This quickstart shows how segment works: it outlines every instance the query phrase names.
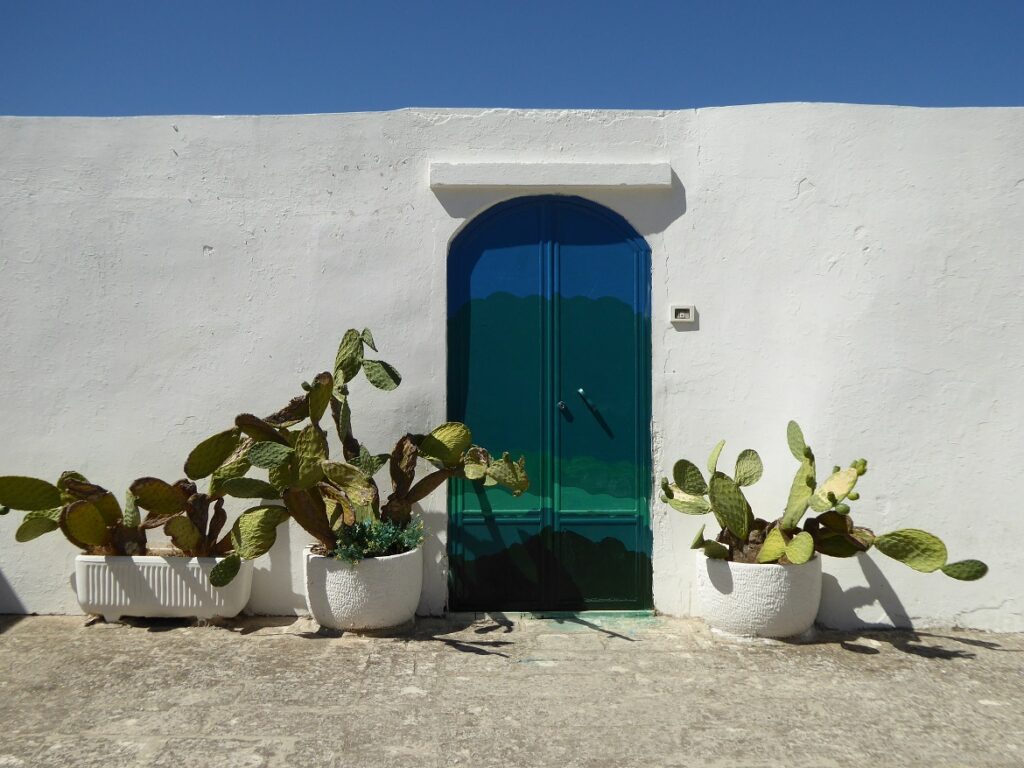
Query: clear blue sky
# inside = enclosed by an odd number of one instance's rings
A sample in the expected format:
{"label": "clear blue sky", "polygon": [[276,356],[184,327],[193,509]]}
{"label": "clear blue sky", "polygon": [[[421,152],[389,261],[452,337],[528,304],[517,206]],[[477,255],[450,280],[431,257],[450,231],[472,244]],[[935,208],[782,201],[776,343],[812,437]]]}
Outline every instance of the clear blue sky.
{"label": "clear blue sky", "polygon": [[0,114],[56,115],[300,113],[391,109],[409,106],[454,106],[678,108],[774,101],[832,101],[933,106],[1024,105],[1024,0],[885,0],[645,2],[641,0],[573,2],[518,0],[370,2],[191,0],[0,0]]}

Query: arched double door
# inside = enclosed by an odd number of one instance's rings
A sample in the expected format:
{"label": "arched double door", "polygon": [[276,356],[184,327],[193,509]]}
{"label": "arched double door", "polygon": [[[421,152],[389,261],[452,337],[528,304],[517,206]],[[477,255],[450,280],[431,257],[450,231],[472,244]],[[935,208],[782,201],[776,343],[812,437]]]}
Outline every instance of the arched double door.
{"label": "arched double door", "polygon": [[525,610],[644,609],[651,607],[650,514],[650,248],[618,214],[580,197],[544,196],[515,199],[491,208],[470,222],[451,244],[448,267],[448,397],[450,418],[468,423],[478,445],[525,456],[532,487],[517,499],[504,490],[467,482],[451,483],[449,509],[450,609],[455,610]]}

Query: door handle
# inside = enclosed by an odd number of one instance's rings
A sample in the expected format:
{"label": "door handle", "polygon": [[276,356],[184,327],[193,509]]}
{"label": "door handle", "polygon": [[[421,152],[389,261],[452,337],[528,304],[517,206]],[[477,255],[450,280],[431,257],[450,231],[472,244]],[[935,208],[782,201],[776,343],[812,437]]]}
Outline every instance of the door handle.
{"label": "door handle", "polygon": [[577,391],[579,395],[587,407],[592,410],[596,410],[594,405],[588,398],[583,388],[579,388]]}
{"label": "door handle", "polygon": [[564,412],[568,409],[564,401],[559,401],[557,404],[558,409],[562,412]]}

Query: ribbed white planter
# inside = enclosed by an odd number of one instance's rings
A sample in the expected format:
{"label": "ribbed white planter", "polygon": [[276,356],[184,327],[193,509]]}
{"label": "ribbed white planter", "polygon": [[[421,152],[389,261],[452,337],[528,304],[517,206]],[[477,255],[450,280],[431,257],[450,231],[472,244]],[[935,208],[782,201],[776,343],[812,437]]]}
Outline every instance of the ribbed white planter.
{"label": "ribbed white planter", "polygon": [[345,630],[364,630],[394,627],[405,624],[414,618],[422,587],[423,556],[421,547],[399,555],[365,559],[355,564],[332,558],[315,555],[308,546],[304,552],[306,594],[307,606],[312,617],[323,627]]}
{"label": "ribbed white planter", "polygon": [[782,638],[800,635],[812,627],[818,610],[821,592],[821,559],[816,555],[810,562],[801,565],[747,564],[707,558],[699,553],[696,559],[696,601],[699,614],[712,628],[735,635],[774,638]]}
{"label": "ribbed white planter", "polygon": [[76,590],[79,603],[85,613],[100,615],[110,622],[125,616],[148,617],[194,617],[202,619],[236,616],[245,607],[250,595],[253,571],[252,561],[243,561],[239,572],[229,585],[217,589],[209,583],[209,572],[221,558],[192,558],[169,556],[106,556],[78,555],[76,559]]}

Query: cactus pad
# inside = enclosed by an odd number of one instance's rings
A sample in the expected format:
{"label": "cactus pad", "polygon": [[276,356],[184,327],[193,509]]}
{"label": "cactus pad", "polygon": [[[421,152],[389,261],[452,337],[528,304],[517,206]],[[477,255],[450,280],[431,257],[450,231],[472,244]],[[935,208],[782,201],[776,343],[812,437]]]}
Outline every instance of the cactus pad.
{"label": "cactus pad", "polygon": [[251,508],[242,513],[236,521],[231,532],[231,543],[236,554],[246,560],[252,560],[266,553],[276,542],[276,527],[288,518],[288,510],[280,506],[261,506]]}
{"label": "cactus pad", "polygon": [[15,538],[17,542],[24,543],[47,533],[58,529],[62,508],[58,507],[48,510],[40,510],[27,512],[24,516],[21,524],[16,531]]}
{"label": "cactus pad", "polygon": [[367,477],[356,467],[346,463],[340,462],[322,461],[322,469],[327,478],[342,490],[354,505],[361,506],[372,504],[377,495],[377,490],[371,479]]}
{"label": "cactus pad", "polygon": [[738,485],[728,477],[719,473],[714,475],[711,479],[709,487],[709,495],[713,511],[727,529],[741,541],[746,541],[749,534],[751,515],[749,506]]}
{"label": "cactus pad", "polygon": [[334,372],[334,379],[339,383],[344,384],[352,380],[357,374],[363,362],[363,347],[364,341],[360,333],[353,329],[349,329],[344,335],[337,351]]}
{"label": "cactus pad", "polygon": [[859,477],[855,468],[846,468],[834,473],[823,483],[819,486],[809,500],[810,505],[815,511],[822,512],[832,509],[837,503],[843,501],[854,487]]}
{"label": "cactus pad", "polygon": [[470,430],[464,424],[457,422],[447,422],[434,429],[431,433],[423,438],[418,447],[420,456],[446,467],[455,467],[461,462],[463,453],[471,447],[472,437]]}
{"label": "cactus pad", "polygon": [[758,563],[773,563],[778,561],[787,551],[787,542],[782,532],[778,527],[774,527],[769,532],[766,537],[758,554],[757,559]]}
{"label": "cactus pad", "polygon": [[681,459],[674,464],[673,471],[673,478],[676,484],[682,492],[690,496],[702,496],[707,493],[708,487],[699,469],[691,462],[685,459]]}
{"label": "cactus pad", "polygon": [[712,450],[709,456],[707,464],[707,469],[710,475],[714,475],[717,470],[717,463],[726,441],[723,439],[718,442]]}
{"label": "cactus pad", "polygon": [[947,551],[943,542],[936,536],[920,529],[901,529],[877,537],[874,541],[874,546],[884,554],[903,563],[916,570],[923,572],[932,572],[946,565]]}
{"label": "cactus pad", "polygon": [[323,470],[320,463],[327,459],[328,449],[325,433],[314,422],[301,430],[296,438],[294,447],[298,477],[295,484],[299,487],[309,488],[323,478]]}
{"label": "cactus pad", "polygon": [[700,529],[698,530],[691,543],[690,549],[702,549],[706,540],[704,536],[704,533],[706,525],[701,525]]}
{"label": "cactus pad", "polygon": [[275,442],[286,446],[288,442],[274,426],[252,414],[239,414],[235,419],[235,424],[245,434],[254,441],[267,442]]}
{"label": "cactus pad", "polygon": [[501,458],[490,465],[487,470],[486,478],[509,489],[513,496],[521,496],[529,487],[529,479],[525,467],[525,457],[521,457],[516,461],[512,461],[508,452],[504,452]]}
{"label": "cactus pad", "polygon": [[707,514],[712,508],[710,503],[702,496],[693,496],[685,495],[681,493],[676,493],[671,497],[663,497],[663,501],[669,504],[671,508],[684,514],[699,515]]}
{"label": "cactus pad", "polygon": [[224,494],[237,498],[254,499],[279,499],[281,495],[279,489],[267,482],[257,478],[239,477],[226,480],[220,486]]}
{"label": "cactus pad", "polygon": [[209,578],[211,585],[215,587],[221,587],[225,586],[231,582],[239,572],[241,565],[241,558],[236,554],[232,554],[217,563],[210,571]]}
{"label": "cactus pad", "polygon": [[136,498],[136,502],[139,507],[160,516],[172,514],[182,510],[188,498],[185,491],[177,485],[171,485],[157,478],[145,477],[134,481],[130,487],[130,491]]}
{"label": "cactus pad", "polygon": [[702,545],[705,556],[711,559],[718,559],[725,560],[729,559],[730,553],[730,549],[717,541],[707,540]]}
{"label": "cactus pad", "polygon": [[395,368],[386,362],[377,360],[363,360],[363,371],[368,381],[376,388],[386,391],[391,391],[397,388],[401,382],[401,376]]}
{"label": "cactus pad", "polygon": [[0,505],[23,511],[39,511],[46,510],[61,506],[62,502],[60,490],[48,482],[36,478],[16,476],[2,476],[0,480]]}
{"label": "cactus pad", "polygon": [[790,530],[796,528],[807,509],[810,497],[813,493],[813,487],[815,480],[815,466],[810,460],[804,459],[793,480],[782,521],[783,529]]}
{"label": "cactus pad", "polygon": [[748,486],[754,484],[761,478],[763,471],[763,464],[761,458],[755,450],[751,449],[746,449],[739,454],[736,463],[734,477],[736,484],[740,486]]}
{"label": "cactus pad", "polygon": [[814,556],[814,541],[810,533],[803,531],[794,536],[786,546],[785,552],[786,556],[790,563],[798,565],[808,562]]}
{"label": "cactus pad", "polygon": [[64,508],[61,519],[62,527],[70,540],[92,546],[101,546],[109,542],[109,531],[103,517],[93,504],[87,501],[78,501]]}
{"label": "cactus pad", "polygon": [[799,461],[803,461],[808,458],[807,453],[808,448],[805,441],[804,436],[800,427],[795,420],[791,420],[787,426],[787,443],[792,455]]}
{"label": "cactus pad", "polygon": [[184,467],[184,471],[187,477],[193,480],[204,478],[210,475],[230,457],[237,447],[241,438],[241,431],[238,427],[223,431],[205,439],[192,450],[186,460]]}
{"label": "cactus pad", "polygon": [[263,441],[254,443],[250,448],[245,459],[254,466],[265,469],[270,469],[279,467],[286,463],[294,454],[294,450],[290,447],[276,442]]}
{"label": "cactus pad", "polygon": [[957,580],[970,581],[976,580],[982,578],[988,571],[988,567],[984,562],[977,560],[969,559],[953,563],[949,563],[941,567],[942,572],[948,576]]}
{"label": "cactus pad", "polygon": [[308,414],[310,419],[314,424],[318,424],[330,402],[334,385],[333,376],[327,372],[322,372],[315,377],[308,395]]}
{"label": "cactus pad", "polygon": [[192,554],[199,548],[203,541],[203,535],[186,516],[177,516],[167,521],[163,530],[177,549],[186,554]]}
{"label": "cactus pad", "polygon": [[141,523],[141,518],[135,495],[130,490],[126,491],[125,505],[121,521],[123,526],[129,528],[137,528]]}

